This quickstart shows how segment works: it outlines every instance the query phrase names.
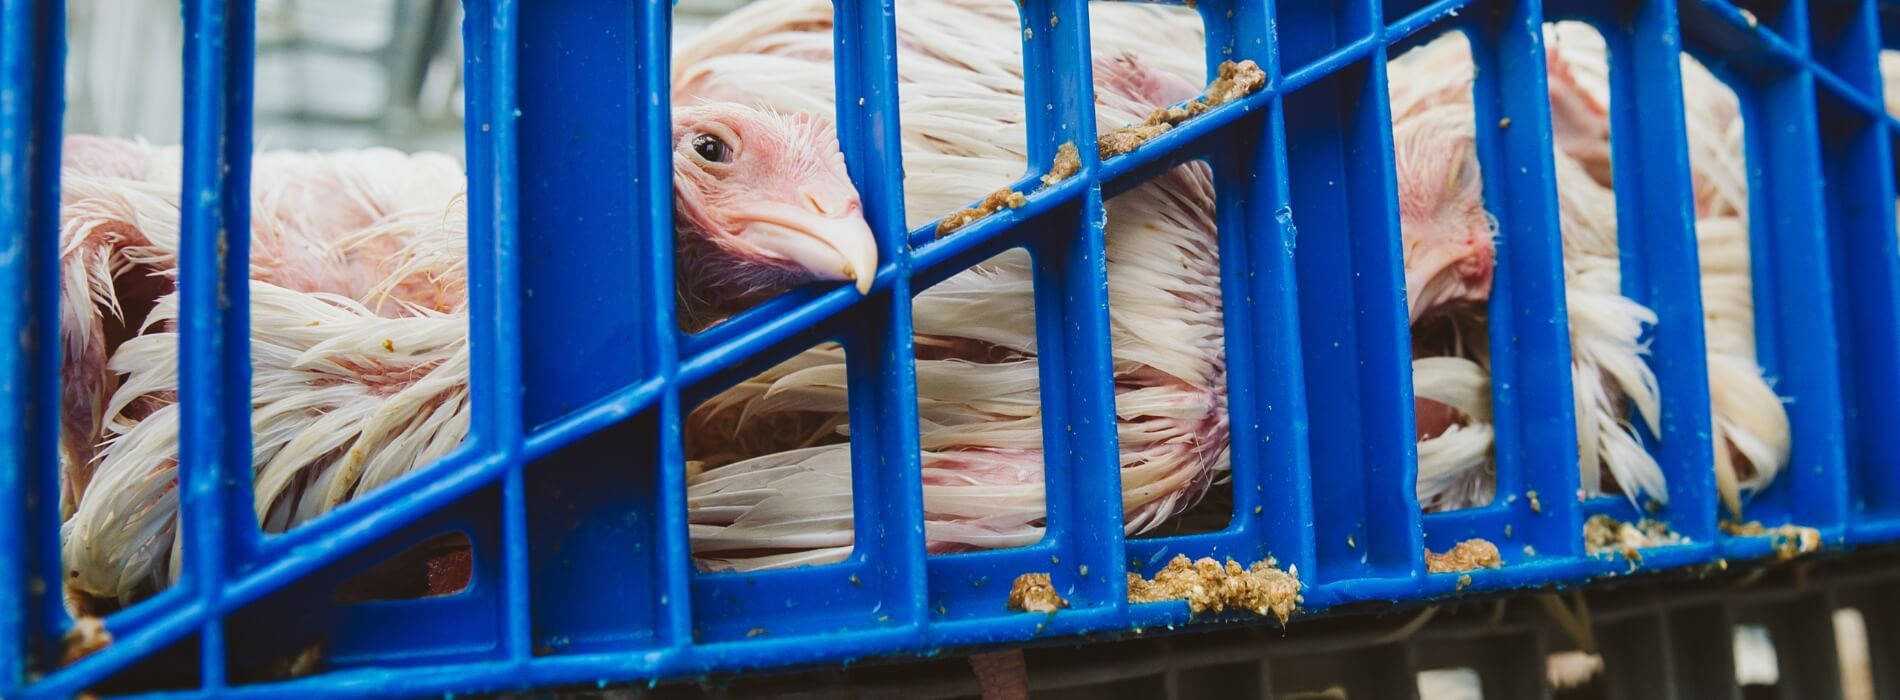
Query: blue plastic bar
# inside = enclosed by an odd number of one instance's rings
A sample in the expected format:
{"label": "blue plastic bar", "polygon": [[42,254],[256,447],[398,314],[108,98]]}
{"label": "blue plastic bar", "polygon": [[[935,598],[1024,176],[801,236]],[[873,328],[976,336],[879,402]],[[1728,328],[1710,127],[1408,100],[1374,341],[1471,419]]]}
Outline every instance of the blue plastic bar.
{"label": "blue plastic bar", "polygon": [[520,110],[516,108],[516,82],[493,77],[517,75],[516,45],[510,41],[518,25],[518,5],[511,0],[497,0],[486,14],[471,13],[469,22],[483,21],[492,36],[469,43],[486,50],[484,54],[469,53],[469,61],[485,60],[489,71],[471,79],[471,95],[465,130],[471,173],[487,170],[491,176],[469,178],[469,273],[472,421],[468,441],[491,453],[498,453],[506,465],[501,485],[499,568],[502,625],[500,647],[505,657],[521,663],[532,656],[525,463],[520,457],[524,442],[523,313],[520,309],[520,230],[516,144]]}
{"label": "blue plastic bar", "polygon": [[[1066,492],[1049,500],[1049,538],[1068,553],[1064,564],[1050,568],[1058,590],[1073,590],[1072,605],[1118,611],[1126,606],[1123,517],[1107,293],[1104,196],[1098,181],[1078,202],[1079,206],[1059,213],[1036,231],[1040,238],[1032,248],[1039,347],[1056,349],[1041,355],[1048,490]],[[1024,42],[1025,97],[1032,168],[1041,168],[1061,142],[1078,146],[1081,178],[1095,176],[1101,167],[1094,144],[1097,135],[1087,7],[1085,0],[1028,0],[1022,4],[1022,21],[1041,30]],[[1060,17],[1053,27],[1042,18]],[[1051,396],[1064,397],[1058,405]]]}
{"label": "blue plastic bar", "polygon": [[[251,2],[186,1],[184,169],[181,198],[179,401],[181,405],[179,496],[186,573],[203,599],[212,604],[224,593],[226,575],[247,558],[259,531],[249,489],[251,473],[248,262],[251,83],[254,20]],[[210,619],[200,628],[202,684],[217,688],[225,682],[224,628],[220,620]]]}
{"label": "blue plastic bar", "polygon": [[0,297],[13,302],[0,305],[0,337],[21,339],[0,347],[0,479],[0,545],[8,555],[0,557],[0,685],[0,690],[24,686],[45,647],[67,620],[57,591],[61,578],[56,522],[60,499],[58,468],[59,362],[57,322],[58,294],[58,176],[61,107],[63,99],[64,13],[59,3],[12,0],[0,4]]}
{"label": "blue plastic bar", "polygon": [[903,173],[901,139],[895,12],[893,0],[836,2],[834,34],[836,122],[847,168],[865,203],[865,220],[873,229],[880,255],[873,297],[859,304],[862,321],[844,335],[847,362],[855,541],[853,560],[872,574],[880,601],[870,614],[886,616],[882,624],[899,626],[921,639],[926,595],[923,528],[923,508],[910,297],[909,254],[902,191]]}
{"label": "blue plastic bar", "polygon": [[[1317,583],[1360,578],[1411,578],[1424,569],[1415,488],[1416,456],[1403,273],[1383,47],[1376,47],[1370,56],[1282,97],[1289,188],[1285,206],[1272,212],[1295,264],[1311,468],[1316,565],[1301,572],[1303,580]],[[1281,34],[1282,47],[1323,39],[1324,35]]]}
{"label": "blue plastic bar", "polygon": [[[659,416],[661,437],[656,465],[658,502],[652,516],[659,525],[657,532],[661,595],[658,600],[658,639],[672,646],[692,640],[690,539],[686,536],[685,474],[669,466],[685,462],[681,427],[684,413],[678,390],[680,344],[660,340],[676,336],[674,314],[662,312],[653,315],[657,370],[673,383],[663,395]],[[671,158],[638,158],[637,196],[650,214],[646,226],[653,248],[661,254],[643,262],[651,282],[646,288],[655,308],[666,309],[675,296],[673,272]],[[655,95],[636,111],[650,153],[671,153],[672,139],[670,112],[670,42],[649,41],[640,43],[635,81],[640,93]],[[670,9],[648,2],[637,18],[641,35],[651,37],[662,32],[671,37]]]}

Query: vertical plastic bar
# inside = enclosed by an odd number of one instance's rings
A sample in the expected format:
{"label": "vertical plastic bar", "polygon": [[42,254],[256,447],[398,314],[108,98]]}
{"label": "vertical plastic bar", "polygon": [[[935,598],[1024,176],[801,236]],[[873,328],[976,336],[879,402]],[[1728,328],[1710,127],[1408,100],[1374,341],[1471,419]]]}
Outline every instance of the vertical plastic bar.
{"label": "vertical plastic bar", "polygon": [[1679,700],[1740,700],[1740,691],[1737,685],[1733,657],[1730,651],[1733,647],[1733,624],[1728,609],[1719,604],[1703,604],[1680,607],[1665,613],[1668,627],[1667,636],[1671,648],[1670,657],[1675,663],[1674,685],[1672,689]]}
{"label": "vertical plastic bar", "polygon": [[1224,61],[1254,60],[1272,81],[1280,75],[1278,42],[1273,30],[1275,22],[1274,9],[1269,2],[1244,0],[1214,0],[1199,3],[1199,11],[1206,31],[1205,46],[1209,80],[1218,75],[1218,65]]}
{"label": "vertical plastic bar", "polygon": [[1256,560],[1269,556],[1303,571],[1314,571],[1314,535],[1304,524],[1312,521],[1305,387],[1301,356],[1293,245],[1296,230],[1282,213],[1290,210],[1280,112],[1277,103],[1266,113],[1238,124],[1246,130],[1233,139],[1233,152],[1214,158],[1226,326],[1228,407],[1232,439],[1232,490],[1236,517],[1254,550],[1245,554]]}
{"label": "vertical plastic bar", "polygon": [[[257,523],[250,501],[250,376],[248,330],[249,189],[253,7],[249,1],[186,0],[185,8],[185,127],[179,271],[180,319],[179,399],[180,403],[179,488],[186,567],[204,601],[217,601],[226,576],[257,540]],[[201,628],[203,684],[208,688],[222,687],[224,680],[223,622],[212,618]]]}
{"label": "vertical plastic bar", "polygon": [[847,364],[852,430],[852,474],[857,512],[876,516],[856,519],[857,556],[866,557],[885,582],[880,592],[893,621],[921,624],[927,604],[920,457],[911,324],[909,265],[902,186],[903,176],[894,0],[842,0],[836,3],[834,37],[837,124],[847,168],[865,203],[865,217],[875,233],[880,256],[878,297],[860,305],[872,323],[860,325],[846,346],[855,352]]}
{"label": "vertical plastic bar", "polygon": [[[1810,48],[1809,14],[1807,10],[1809,2],[1814,0],[1783,0],[1780,22],[1773,22],[1773,29],[1780,38],[1802,55],[1808,55]],[[1738,5],[1751,4],[1745,1],[1734,3]],[[1823,2],[1831,0],[1817,0]]]}
{"label": "vertical plastic bar", "polygon": [[[676,322],[670,300],[675,299],[672,208],[672,138],[670,108],[671,4],[660,2],[642,3],[635,17],[638,37],[664,37],[668,40],[636,42],[633,96],[651,96],[636,108],[639,144],[646,157],[636,159],[636,201],[647,215],[646,225],[653,255],[643,260],[646,283],[642,297],[654,300],[651,331],[657,339],[676,338]],[[659,586],[662,592],[657,602],[658,636],[663,643],[682,644],[692,640],[691,557],[684,470],[672,467],[685,464],[683,437],[684,413],[676,380],[679,362],[678,344],[661,340],[655,348],[655,366],[668,381],[660,406],[656,493],[659,497],[655,517],[648,519],[657,529]]]}
{"label": "vertical plastic bar", "polygon": [[[1062,394],[1059,410],[1045,412],[1045,447],[1052,453],[1063,450],[1068,468],[1067,483],[1052,483],[1050,488],[1068,491],[1066,513],[1052,507],[1050,537],[1069,549],[1076,565],[1076,597],[1088,604],[1116,609],[1126,605],[1124,526],[1107,295],[1104,202],[1097,176],[1100,170],[1095,141],[1094,87],[1086,0],[1026,0],[1021,6],[1026,21],[1055,16],[1061,20],[1023,43],[1030,161],[1040,167],[1051,161],[1060,143],[1075,143],[1081,163],[1080,177],[1090,178],[1091,186],[1072,215],[1055,216],[1035,255],[1039,342],[1057,349],[1062,376],[1044,384],[1045,407],[1052,392]],[[1048,338],[1047,330],[1060,329],[1060,338]]]}
{"label": "vertical plastic bar", "polygon": [[[1423,572],[1416,476],[1408,325],[1384,53],[1382,46],[1366,60],[1348,65],[1282,99],[1289,184],[1287,206],[1274,214],[1294,252],[1309,426],[1316,565],[1318,580],[1411,577]],[[1282,26],[1282,42],[1309,41],[1317,28]]]}
{"label": "vertical plastic bar", "polygon": [[[671,161],[655,171],[652,159],[671,156],[668,78],[663,57],[668,42],[642,40],[667,26],[649,24],[646,15],[667,10],[663,1],[617,3],[533,2],[520,4],[518,20],[507,26],[511,71],[488,67],[494,90],[510,90],[509,100],[492,99],[484,114],[466,119],[468,138],[498,138],[488,131],[520,109],[521,129],[515,133],[521,168],[494,170],[495,178],[510,177],[508,189],[518,201],[521,246],[519,351],[526,383],[524,428],[534,430],[657,372],[659,346],[678,333],[671,286],[660,295],[650,254],[665,262],[664,279],[671,279]],[[487,0],[497,14],[514,6]],[[666,188],[665,199],[646,199],[657,188]],[[576,227],[596,231],[596,235],[572,235]],[[486,410],[478,397],[475,410]]]}
{"label": "vertical plastic bar", "polygon": [[[1087,27],[1087,0],[1024,0],[1020,16],[1032,31],[1023,44],[1026,120],[1031,169],[1047,168],[1061,143],[1074,143],[1078,148],[1085,174],[1091,174],[1098,154],[1090,145],[1096,141],[1091,52]],[[1060,18],[1053,22],[1038,22],[1044,18]]]}
{"label": "vertical plastic bar", "polygon": [[1694,541],[1709,542],[1715,534],[1714,457],[1709,441],[1711,419],[1700,283],[1700,268],[1685,121],[1655,116],[1684,114],[1679,36],[1675,2],[1653,1],[1640,3],[1622,26],[1605,27],[1611,84],[1611,134],[1623,294],[1653,310],[1659,317],[1649,359],[1661,390],[1661,432],[1653,446],[1668,483],[1666,520],[1674,531]]}
{"label": "vertical plastic bar", "polygon": [[1879,7],[1890,3],[1880,0],[1807,0],[1809,11],[1810,56],[1817,63],[1877,104],[1881,103],[1883,78],[1879,63],[1881,46]]}
{"label": "vertical plastic bar", "polygon": [[472,422],[470,440],[504,454],[507,464],[501,484],[502,547],[501,556],[502,653],[522,661],[532,656],[525,488],[521,458],[523,419],[518,267],[515,253],[518,245],[516,135],[516,32],[519,6],[512,0],[495,0],[491,3],[471,3],[468,25],[472,82],[465,131],[469,161],[469,253]]}
{"label": "vertical plastic bar", "polygon": [[1480,13],[1469,32],[1478,76],[1474,86],[1477,137],[1486,206],[1498,217],[1497,276],[1489,314],[1498,478],[1497,498],[1507,505],[1539,553],[1573,553],[1580,549],[1581,512],[1575,495],[1579,486],[1578,461],[1564,277],[1544,54],[1542,6],[1535,0],[1517,0]]}
{"label": "vertical plastic bar", "polygon": [[0,448],[0,552],[0,617],[0,694],[11,694],[25,685],[42,645],[66,618],[61,603],[56,521],[60,499],[58,482],[59,344],[57,327],[60,128],[64,67],[64,9],[60,3],[42,0],[0,1],[0,337],[21,339],[0,348]]}
{"label": "vertical plastic bar", "polygon": [[[470,75],[481,72],[476,111],[519,126],[490,134],[487,120],[468,121],[470,143],[510,133],[506,146],[518,159],[512,168],[487,168],[493,179],[470,184],[514,197],[515,263],[507,266],[519,279],[503,296],[518,303],[518,330],[506,336],[521,368],[522,416],[516,422],[535,435],[579,409],[632,386],[666,381],[649,402],[633,404],[618,422],[530,467],[531,559],[539,569],[532,577],[536,644],[561,654],[610,640],[658,638],[663,644],[690,638],[689,559],[679,426],[677,325],[673,281],[672,135],[669,94],[670,4],[653,0],[620,3],[534,2],[500,6],[492,1],[469,5],[468,32],[482,38],[485,53],[499,40],[511,55],[499,66],[471,51]],[[499,10],[516,12],[513,23],[490,20]],[[487,94],[500,86],[516,91],[506,99]],[[572,235],[576,225],[589,227],[591,235]],[[624,597],[640,605],[606,604]],[[583,514],[577,527],[569,513]]]}

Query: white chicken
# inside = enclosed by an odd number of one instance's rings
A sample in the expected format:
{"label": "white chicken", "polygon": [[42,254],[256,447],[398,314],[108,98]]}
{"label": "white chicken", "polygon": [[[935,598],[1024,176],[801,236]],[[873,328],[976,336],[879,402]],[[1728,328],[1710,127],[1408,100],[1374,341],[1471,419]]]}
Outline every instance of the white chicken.
{"label": "white chicken", "polygon": [[[1126,529],[1144,532],[1193,505],[1228,467],[1224,356],[1211,174],[1204,164],[1183,166],[1108,202],[1107,259]],[[927,538],[931,552],[1022,546],[1040,539],[1044,514],[1043,437],[1029,256],[1013,250],[918,294],[914,302]],[[897,28],[908,225],[919,227],[1023,175],[1026,164],[1021,41],[1016,7],[1004,1],[899,1]],[[712,464],[689,485],[694,551],[704,566],[743,570],[840,560],[853,545],[848,451],[841,443],[794,448],[806,434],[776,444],[751,443],[753,458]],[[832,5],[825,0],[755,2],[721,19],[676,53],[675,102],[687,106],[701,99],[755,104],[782,111],[829,115],[833,111]],[[1154,109],[1195,97],[1205,74],[1198,17],[1134,4],[1102,3],[1090,5],[1098,126],[1102,133],[1141,121]],[[827,344],[715,398],[694,414],[695,443],[727,445],[773,429],[767,419],[779,413],[819,414],[821,431],[839,426],[847,403],[842,351]]]}
{"label": "white chicken", "polygon": [[[251,225],[252,426],[256,513],[266,531],[282,531],[447,454],[460,445],[469,428],[465,181],[460,165],[446,156],[375,150],[334,153],[266,153],[253,159]],[[76,136],[66,139],[62,175],[63,510],[70,512],[61,529],[68,588],[94,598],[130,598],[170,585],[178,576],[176,465],[178,429],[175,269],[179,239],[180,148]],[[675,184],[682,316],[707,319],[807,281],[856,279],[862,291],[876,266],[875,246],[828,122],[729,105],[676,110]]]}
{"label": "white chicken", "polygon": [[[1414,366],[1419,422],[1419,499],[1428,510],[1447,510],[1485,503],[1492,493],[1490,394],[1481,310],[1493,277],[1492,224],[1483,206],[1473,133],[1470,58],[1463,42],[1441,39],[1392,61],[1393,114],[1408,292],[1421,350]],[[1216,272],[1207,185],[1178,178],[1206,176],[1184,167],[1109,204],[1108,241],[1128,531],[1138,533],[1192,504],[1226,465],[1217,286],[1207,284],[1185,305],[1155,289],[1213,279]],[[1043,496],[1027,259],[1015,252],[919,294],[914,309],[919,338],[928,539],[934,552],[1028,544],[1039,537]],[[1604,471],[1623,494],[1666,500],[1663,472],[1637,436],[1636,420],[1656,431],[1660,399],[1640,337],[1655,315],[1620,294],[1614,199],[1607,185],[1607,121],[1601,102],[1579,85],[1561,48],[1552,48],[1551,70],[1582,477],[1586,493],[1605,492]],[[773,449],[761,442],[756,457],[727,464],[723,453],[690,486],[696,551],[713,567],[753,568],[835,560],[850,550],[848,454],[840,445],[811,445],[841,426],[845,398],[841,354],[822,346],[725,394],[694,415],[708,442],[733,442],[789,412],[830,416]],[[899,69],[903,92],[907,211],[914,226],[980,197],[1024,168],[1019,47],[1014,7],[966,1],[898,5]],[[1706,255],[1717,432],[1740,456],[1718,449],[1725,499],[1734,508],[1737,489],[1763,486],[1787,460],[1787,420],[1752,360],[1746,275],[1745,221],[1724,160],[1735,119],[1703,74],[1691,80],[1691,119],[1706,126],[1695,142],[1700,186]],[[763,103],[774,109],[823,113],[831,107],[830,7],[820,1],[758,2],[724,19],[678,53],[676,96]],[[1091,37],[1096,50],[1098,118],[1104,130],[1134,122],[1147,110],[1187,94],[1123,87],[1186,84],[1200,75],[1201,37],[1197,17],[1106,2],[1091,6]],[[1152,454],[1155,445],[1202,445],[1197,453]],[[1187,253],[1185,270],[1150,266]],[[1146,396],[1167,400],[1137,409]]]}
{"label": "white chicken", "polygon": [[[1638,439],[1634,421],[1641,420],[1657,435],[1661,393],[1642,356],[1641,333],[1657,320],[1651,311],[1621,296],[1614,197],[1610,189],[1607,61],[1602,37],[1581,23],[1563,22],[1546,27],[1550,88],[1572,350],[1582,484],[1587,494],[1605,493],[1605,470],[1623,494],[1667,502],[1663,472]],[[1788,462],[1791,437],[1786,411],[1755,363],[1745,177],[1738,103],[1733,93],[1687,54],[1682,65],[1695,193],[1718,486],[1731,516],[1739,516],[1741,492],[1765,487]],[[1481,332],[1465,335],[1465,345],[1415,363],[1415,383],[1420,402],[1420,501],[1429,508],[1448,510],[1487,503],[1491,494],[1489,399]],[[1473,71],[1467,43],[1448,35],[1395,59],[1392,96],[1401,181],[1411,174],[1422,182],[1446,162],[1476,163],[1470,85]],[[1471,315],[1480,311],[1488,289],[1445,283],[1410,284],[1413,274],[1449,276],[1408,257],[1408,287],[1457,287],[1459,294],[1413,296],[1414,320],[1436,313]],[[1476,174],[1466,171],[1465,208],[1476,206]],[[1407,226],[1408,249],[1431,229]]]}

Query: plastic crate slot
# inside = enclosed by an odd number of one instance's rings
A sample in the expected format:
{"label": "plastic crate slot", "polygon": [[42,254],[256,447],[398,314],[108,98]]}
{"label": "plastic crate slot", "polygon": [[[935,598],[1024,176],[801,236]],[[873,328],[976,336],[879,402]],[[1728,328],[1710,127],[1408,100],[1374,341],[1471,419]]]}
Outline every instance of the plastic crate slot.
{"label": "plastic crate slot", "polygon": [[1108,199],[1106,215],[1111,226],[1107,275],[1111,318],[1115,319],[1119,353],[1115,375],[1123,468],[1124,513],[1136,538],[1224,531],[1236,516],[1236,500],[1227,466],[1231,426],[1228,413],[1222,266],[1214,193],[1219,189],[1209,163],[1196,161],[1173,168],[1148,183]]}
{"label": "plastic crate slot", "polygon": [[[1828,262],[1825,198],[1820,190],[1783,185],[1798,172],[1824,178],[1813,78],[1804,72],[1773,77],[1751,76],[1724,67],[1711,69],[1718,82],[1705,79],[1699,89],[1685,76],[1685,100],[1724,100],[1732,92],[1740,110],[1719,137],[1730,140],[1724,145],[1692,146],[1742,152],[1746,166],[1747,245],[1753,322],[1711,335],[1710,347],[1734,346],[1743,354],[1752,343],[1757,363],[1784,405],[1791,430],[1791,457],[1781,476],[1747,502],[1741,520],[1772,526],[1789,523],[1830,532],[1847,516],[1842,371],[1838,352],[1826,352],[1841,340],[1833,296],[1839,287]],[[1716,255],[1703,235],[1701,256]],[[1753,543],[1733,545],[1760,552],[1761,537]]]}
{"label": "plastic crate slot", "polygon": [[[838,618],[839,625],[854,627],[870,623],[865,619],[843,619],[878,607],[878,579],[867,570],[857,542],[876,539],[877,518],[859,519],[855,510],[860,486],[874,481],[857,464],[851,436],[858,426],[877,419],[850,419],[851,353],[837,343],[824,343],[796,353],[771,368],[717,394],[692,409],[685,418],[686,510],[694,536],[695,588],[695,638],[706,641],[791,633],[799,620],[816,617]],[[762,542],[781,539],[795,544],[775,550]]]}
{"label": "plastic crate slot", "polygon": [[1463,33],[1452,29],[1406,53],[1393,55],[1388,64],[1388,98],[1393,117],[1394,161],[1406,271],[1415,422],[1420,466],[1419,502],[1429,513],[1489,506],[1495,494],[1488,344],[1485,318],[1494,265],[1492,220],[1483,208],[1481,171],[1475,152],[1475,125],[1456,125],[1443,118],[1472,103],[1470,45]]}
{"label": "plastic crate slot", "polygon": [[937,554],[1027,547],[1042,541],[1046,517],[1046,418],[1041,410],[1043,381],[1032,260],[1028,249],[1013,249],[994,256],[945,281],[921,291],[911,302],[914,323],[920,445],[923,449],[925,530],[928,551]]}
{"label": "plastic crate slot", "polygon": [[[1075,257],[1101,264],[1100,247],[1092,255],[1076,250],[1070,233],[1086,225],[1093,246],[1104,246],[1100,217],[1086,223],[1073,206],[1038,222],[1037,239],[1027,250],[1035,298],[1034,321],[1036,325],[1045,491],[1045,532],[1038,543],[1016,550],[940,555],[929,560],[930,598],[925,612],[932,620],[973,620],[1005,616],[1040,629],[1054,618],[1011,612],[1006,604],[1013,580],[1026,573],[1048,573],[1057,592],[1072,609],[1120,607],[1123,603],[1125,582],[1120,548],[1123,514],[1118,441],[1112,407],[1110,360],[1105,343],[1097,355],[1081,355],[1073,343],[1082,340],[1065,326],[1076,322],[1099,323],[1104,339],[1109,331],[1105,313],[1065,322],[1079,314],[1068,291],[1079,282],[1070,276],[1090,274],[1089,266],[1076,271]],[[1105,295],[1091,311],[1107,311]],[[1101,392],[1101,402],[1078,400]],[[1096,192],[1088,198],[1100,205]]]}
{"label": "plastic crate slot", "polygon": [[[470,422],[466,379],[423,398],[419,380],[467,371],[467,330],[454,322],[467,317],[459,170],[448,158],[387,160],[391,155],[356,151],[329,155],[277,152],[252,160],[251,48],[252,14],[241,6],[227,14],[185,14],[192,27],[215,22],[232,52],[194,55],[187,67],[203,88],[191,91],[183,177],[201,199],[187,203],[177,190],[104,208],[100,228],[162,252],[181,247],[163,236],[171,225],[185,229],[181,255],[142,253],[156,264],[105,263],[126,254],[107,244],[97,248],[99,260],[119,271],[107,285],[124,298],[123,319],[102,313],[105,348],[116,362],[95,372],[129,409],[120,415],[119,460],[106,459],[102,471],[168,473],[168,440],[222,439],[222,468],[240,476],[219,477],[224,569],[246,566],[260,538],[242,530],[260,525],[273,534],[312,520],[331,507],[456,453]],[[225,268],[216,293],[224,334],[218,363],[224,385],[250,384],[249,389],[224,392],[222,411],[192,410],[192,372],[172,377],[172,357],[186,367],[206,353],[192,351],[205,302],[191,292],[215,280],[192,272],[205,241],[191,231],[218,226],[217,249],[251,262]],[[93,138],[71,142],[75,186],[101,192],[141,181],[163,191],[180,176],[163,170],[178,148]],[[371,416],[392,403],[418,411],[414,419],[378,426]],[[409,201],[387,200],[404,176],[429,180],[433,189],[407,191]],[[211,138],[224,145],[220,162],[205,164],[193,148]],[[253,513],[250,464],[258,466],[257,485],[274,493]],[[327,337],[312,328],[336,328],[350,338],[325,350],[317,345]],[[333,304],[309,295],[312,291],[335,292],[362,305]],[[135,580],[133,587],[111,591],[136,600],[154,589]],[[105,489],[91,509],[119,510]],[[145,517],[176,518],[174,507],[162,504]],[[199,414],[223,417],[215,431],[195,421]],[[206,545],[195,539],[178,550],[200,556]],[[96,563],[75,561],[68,568],[81,576]],[[356,200],[338,186],[359,187],[370,193]],[[310,179],[332,167],[328,188]],[[82,524],[97,542],[111,534]],[[206,636],[215,654],[222,633]],[[163,143],[176,137],[141,133]],[[166,575],[145,577],[163,587]],[[106,524],[105,531],[139,525]],[[107,546],[106,559],[124,556]],[[211,575],[188,566],[189,576]],[[329,216],[307,216],[313,206]]]}
{"label": "plastic crate slot", "polygon": [[[1286,420],[1303,402],[1297,352],[1297,315],[1290,312],[1293,251],[1281,242],[1291,235],[1291,221],[1263,225],[1285,199],[1284,181],[1272,172],[1251,171],[1250,154],[1278,147],[1272,139],[1256,137],[1226,137],[1211,146],[1207,159],[1176,167],[1133,195],[1118,208],[1125,212],[1153,191],[1175,191],[1185,179],[1211,178],[1217,249],[1221,330],[1217,333],[1225,363],[1221,385],[1231,469],[1192,510],[1130,540],[1127,557],[1132,571],[1149,577],[1175,557],[1231,559],[1244,565],[1270,559],[1280,568],[1313,572],[1311,535],[1292,523],[1306,522],[1311,509],[1309,493],[1302,488],[1305,451],[1302,429]],[[1111,292],[1117,275],[1111,271]]]}
{"label": "plastic crate slot", "polygon": [[[1044,118],[1056,108],[1052,101],[1031,105],[1024,57],[1049,50],[1042,45],[1058,40],[1062,21],[1078,22],[1054,10],[1042,17],[1030,17],[1028,8],[1006,0],[987,0],[949,5],[907,4],[896,16],[899,42],[916,47],[896,57],[898,74],[910,78],[898,84],[899,121],[906,141],[915,144],[907,155],[925,163],[907,171],[904,194],[908,228],[918,232],[911,242],[914,247],[948,236],[983,218],[1008,214],[1024,205],[1022,196],[1035,193],[1043,184],[1038,178],[1052,167],[1052,158],[1028,158],[1028,129],[1032,114]],[[971,89],[950,89],[930,77],[956,68],[956,54],[980,50],[999,76]],[[984,28],[969,33],[965,44],[933,38],[937,24]],[[932,108],[948,98],[967,101],[959,111]]]}
{"label": "plastic crate slot", "polygon": [[[1620,494],[1611,497],[1624,502],[1608,510],[1589,509],[1585,515],[1607,514],[1620,522],[1659,521],[1688,542],[1708,542],[1714,537],[1714,504],[1702,496],[1714,489],[1713,454],[1704,436],[1711,434],[1707,349],[1700,280],[1704,272],[1698,255],[1686,136],[1679,124],[1646,117],[1659,111],[1682,112],[1684,99],[1679,52],[1670,36],[1673,11],[1657,6],[1640,6],[1621,13],[1584,14],[1582,22],[1569,25],[1572,47],[1557,46],[1570,61],[1570,84],[1598,94],[1609,117],[1610,177],[1614,185],[1621,295],[1654,312],[1654,325],[1643,330],[1646,362],[1660,391],[1659,434],[1643,421],[1635,421],[1638,435],[1661,469],[1667,488],[1636,505]],[[1598,40],[1604,56],[1597,58]]]}
{"label": "plastic crate slot", "polygon": [[[811,347],[697,405],[686,415],[684,444],[688,479],[687,509],[696,533],[704,536],[695,549],[703,569],[740,571],[831,563],[850,557],[852,537],[850,426],[846,356],[843,347],[830,343]],[[777,539],[797,543],[790,548],[776,551],[760,541]]]}

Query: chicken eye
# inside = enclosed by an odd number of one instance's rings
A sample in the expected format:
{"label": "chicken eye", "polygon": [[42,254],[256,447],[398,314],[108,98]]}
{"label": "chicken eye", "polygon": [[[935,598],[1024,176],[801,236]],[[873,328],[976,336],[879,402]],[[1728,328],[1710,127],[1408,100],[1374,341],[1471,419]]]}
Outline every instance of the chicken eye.
{"label": "chicken eye", "polygon": [[702,134],[696,137],[691,145],[698,156],[709,162],[720,163],[727,162],[730,156],[730,150],[727,144],[715,136]]}

